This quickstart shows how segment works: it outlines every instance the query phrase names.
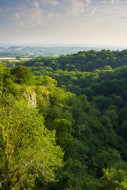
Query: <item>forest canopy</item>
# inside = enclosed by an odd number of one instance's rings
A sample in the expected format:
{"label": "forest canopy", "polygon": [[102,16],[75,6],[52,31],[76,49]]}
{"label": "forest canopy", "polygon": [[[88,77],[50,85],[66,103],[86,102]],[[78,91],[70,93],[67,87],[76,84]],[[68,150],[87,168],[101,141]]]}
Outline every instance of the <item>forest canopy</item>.
{"label": "forest canopy", "polygon": [[0,190],[23,190],[27,189],[34,190],[101,190],[113,189],[114,190],[123,190],[127,189],[127,89],[126,85],[127,79],[127,50],[119,51],[111,51],[107,50],[97,51],[92,50],[80,52],[76,54],[57,57],[41,57],[29,60],[24,62],[20,61],[14,64],[6,62],[0,64],[0,146]]}

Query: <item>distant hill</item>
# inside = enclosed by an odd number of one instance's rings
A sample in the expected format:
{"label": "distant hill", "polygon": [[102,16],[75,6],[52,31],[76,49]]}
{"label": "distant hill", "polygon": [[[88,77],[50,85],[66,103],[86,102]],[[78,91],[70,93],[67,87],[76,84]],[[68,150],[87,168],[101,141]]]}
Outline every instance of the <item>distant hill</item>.
{"label": "distant hill", "polygon": [[78,53],[76,52],[87,50],[85,51],[92,49],[99,50],[103,49],[100,47],[84,46],[68,45],[70,46],[62,45],[50,45],[34,46],[18,45],[11,45],[7,47],[3,46],[1,46],[2,48],[2,52],[0,52],[0,57],[8,56],[17,57],[15,56],[26,57],[30,57],[47,56],[55,56],[71,54]]}

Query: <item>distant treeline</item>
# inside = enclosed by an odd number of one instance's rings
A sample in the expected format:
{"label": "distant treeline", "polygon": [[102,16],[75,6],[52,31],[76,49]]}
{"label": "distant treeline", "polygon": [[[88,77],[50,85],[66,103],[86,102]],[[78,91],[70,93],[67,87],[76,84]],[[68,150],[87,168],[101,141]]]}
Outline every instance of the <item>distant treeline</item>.
{"label": "distant treeline", "polygon": [[103,68],[110,65],[113,68],[115,68],[119,66],[126,65],[127,63],[127,50],[119,51],[102,50],[100,51],[91,50],[89,51],[81,51],[76,54],[68,55],[64,55],[57,57],[42,57],[36,58],[25,63],[24,66],[34,67],[32,66],[39,67],[49,67],[56,71],[56,70],[60,69],[68,71],[91,71],[95,69],[102,68]]}

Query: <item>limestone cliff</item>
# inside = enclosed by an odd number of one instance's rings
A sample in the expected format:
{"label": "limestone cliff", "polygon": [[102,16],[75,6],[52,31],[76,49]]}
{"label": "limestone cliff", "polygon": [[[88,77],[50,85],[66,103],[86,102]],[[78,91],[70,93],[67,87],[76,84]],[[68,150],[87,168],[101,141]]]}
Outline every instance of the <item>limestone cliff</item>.
{"label": "limestone cliff", "polygon": [[36,93],[34,89],[35,88],[30,87],[32,88],[27,89],[25,93],[24,94],[28,101],[29,108],[30,107],[35,108],[37,105]]}

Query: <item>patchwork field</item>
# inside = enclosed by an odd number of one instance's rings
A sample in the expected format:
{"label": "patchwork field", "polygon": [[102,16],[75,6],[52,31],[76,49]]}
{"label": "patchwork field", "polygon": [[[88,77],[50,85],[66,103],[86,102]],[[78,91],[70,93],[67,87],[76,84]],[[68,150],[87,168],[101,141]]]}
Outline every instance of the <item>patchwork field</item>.
{"label": "patchwork field", "polygon": [[16,58],[14,57],[0,57],[0,60],[16,60]]}

